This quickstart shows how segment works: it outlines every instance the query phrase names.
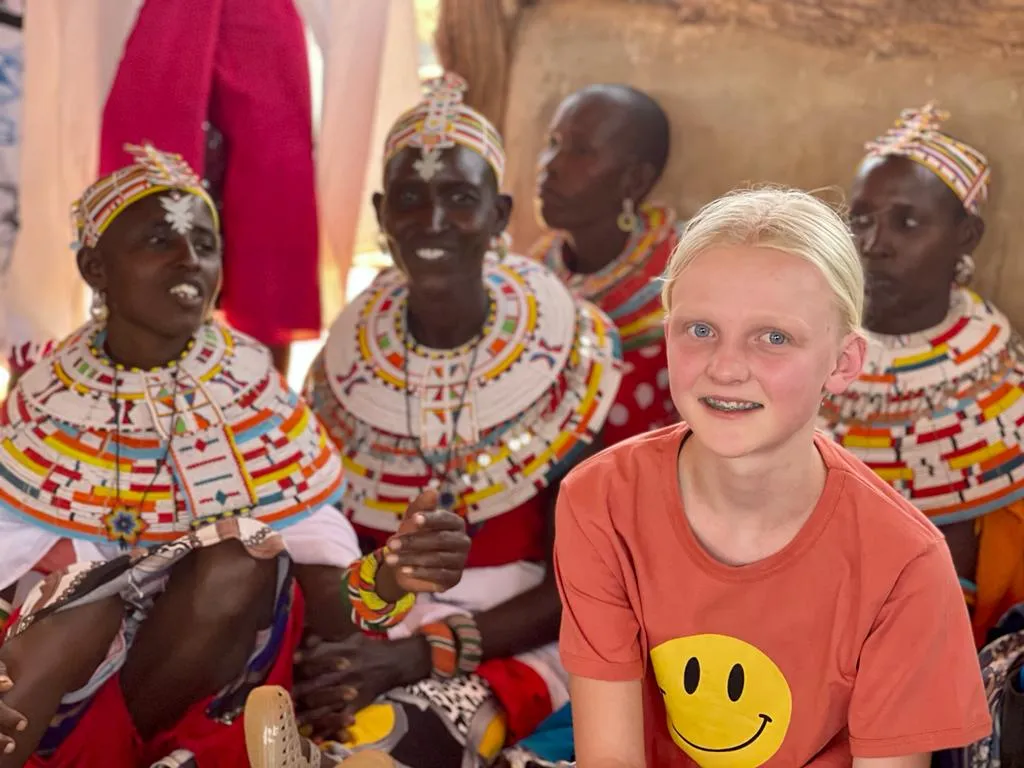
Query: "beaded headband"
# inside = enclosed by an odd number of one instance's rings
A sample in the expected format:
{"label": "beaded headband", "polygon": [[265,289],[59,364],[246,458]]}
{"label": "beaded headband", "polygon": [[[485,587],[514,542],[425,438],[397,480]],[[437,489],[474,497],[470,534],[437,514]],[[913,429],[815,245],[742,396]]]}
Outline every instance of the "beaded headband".
{"label": "beaded headband", "polygon": [[148,196],[167,191],[173,193],[161,202],[166,212],[165,218],[178,233],[185,234],[193,228],[193,217],[190,200],[179,193],[199,196],[210,209],[215,228],[219,229],[219,216],[215,205],[196,174],[180,155],[162,152],[148,144],[143,146],[127,144],[123,148],[135,159],[132,164],[116,171],[91,185],[71,207],[72,226],[75,238],[71,248],[77,252],[83,247],[95,247],[103,233],[120,214],[134,203]]}
{"label": "beaded headband", "polygon": [[443,166],[440,156],[443,150],[461,145],[477,153],[489,163],[495,174],[499,187],[502,183],[505,159],[502,140],[497,130],[483,115],[463,103],[463,96],[468,86],[464,79],[451,72],[427,84],[428,91],[424,100],[398,118],[388,135],[385,144],[385,165],[402,150],[409,147],[420,148],[421,156],[414,165],[421,178],[429,181]]}
{"label": "beaded headband", "polygon": [[960,199],[965,209],[974,214],[979,213],[981,205],[987,200],[990,169],[987,158],[977,150],[939,130],[940,125],[949,118],[949,112],[941,111],[933,101],[918,110],[912,109],[903,110],[895,125],[886,134],[866,144],[869,156],[899,156],[906,157],[926,167],[938,176]]}

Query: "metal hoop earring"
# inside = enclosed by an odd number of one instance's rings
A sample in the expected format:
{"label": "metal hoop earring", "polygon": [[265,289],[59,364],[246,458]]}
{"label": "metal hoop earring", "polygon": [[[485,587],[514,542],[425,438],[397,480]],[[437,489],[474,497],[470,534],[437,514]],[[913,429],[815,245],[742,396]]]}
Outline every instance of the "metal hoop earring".
{"label": "metal hoop earring", "polygon": [[504,261],[509,252],[510,243],[511,239],[508,233],[503,232],[501,235],[495,236],[491,239],[490,247],[496,254],[499,262]]}
{"label": "metal hoop earring", "polygon": [[633,200],[629,198],[624,198],[622,205],[622,211],[617,218],[616,223],[619,229],[624,232],[629,233],[636,231],[638,223],[638,218],[635,211],[635,206]]}

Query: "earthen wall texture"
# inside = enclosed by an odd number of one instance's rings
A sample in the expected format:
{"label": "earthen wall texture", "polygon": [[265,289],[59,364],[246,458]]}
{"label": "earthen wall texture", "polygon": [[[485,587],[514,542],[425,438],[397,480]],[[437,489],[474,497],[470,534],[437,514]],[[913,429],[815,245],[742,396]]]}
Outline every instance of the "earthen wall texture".
{"label": "earthen wall texture", "polygon": [[520,250],[539,233],[533,206],[535,160],[541,149],[547,122],[563,96],[592,82],[627,82],[654,95],[671,115],[673,146],[668,170],[653,197],[675,206],[681,215],[690,215],[703,203],[739,185],[772,182],[819,190],[831,201],[842,201],[866,142],[889,127],[902,108],[920,106],[933,98],[952,114],[946,129],[985,151],[994,166],[990,200],[983,213],[988,230],[977,256],[975,288],[1005,311],[1018,329],[1024,329],[1024,8],[1024,0],[536,0],[520,10],[504,133],[509,157],[508,188],[517,199],[511,231]]}

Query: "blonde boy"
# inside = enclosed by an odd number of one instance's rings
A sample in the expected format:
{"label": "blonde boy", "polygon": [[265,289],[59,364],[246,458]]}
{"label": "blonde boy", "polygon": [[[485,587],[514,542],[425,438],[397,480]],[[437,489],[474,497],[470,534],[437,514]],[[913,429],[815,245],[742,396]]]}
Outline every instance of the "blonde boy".
{"label": "blonde boy", "polygon": [[866,350],[860,334],[864,274],[849,234],[840,216],[813,196],[789,189],[738,192],[711,203],[691,221],[669,263],[664,291],[672,398],[685,423],[624,442],[584,463],[563,482],[558,504],[555,561],[564,607],[560,648],[571,680],[577,756],[581,768],[816,766],[926,768],[933,751],[971,742],[989,733],[990,721],[960,588],[942,535],[927,519],[856,459],[814,431],[815,418],[823,395],[840,392],[859,374]]}

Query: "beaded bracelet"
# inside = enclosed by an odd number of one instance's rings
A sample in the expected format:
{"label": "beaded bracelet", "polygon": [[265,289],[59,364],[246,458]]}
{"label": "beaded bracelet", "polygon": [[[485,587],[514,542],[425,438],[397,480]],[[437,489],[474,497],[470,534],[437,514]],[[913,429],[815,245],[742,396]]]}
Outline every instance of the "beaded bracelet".
{"label": "beaded bracelet", "polygon": [[425,637],[430,646],[432,670],[434,676],[441,679],[448,679],[455,676],[457,669],[457,658],[455,634],[450,626],[442,621],[424,625],[417,631]]}
{"label": "beaded bracelet", "polygon": [[378,549],[350,565],[343,579],[344,592],[352,608],[352,620],[355,625],[368,632],[380,633],[400,623],[409,613],[416,601],[415,593],[407,593],[394,603],[390,603],[381,598],[376,591],[376,581],[379,570],[384,561],[386,553],[384,549]]}
{"label": "beaded bracelet", "polygon": [[481,634],[473,617],[465,614],[457,614],[447,618],[447,624],[455,634],[457,640],[458,654],[458,673],[468,675],[476,671],[482,659],[482,643]]}
{"label": "beaded bracelet", "polygon": [[443,622],[437,622],[424,625],[419,630],[430,645],[432,670],[435,677],[446,679],[459,675],[467,675],[473,673],[480,664],[482,656],[482,645],[480,632],[473,617],[468,615],[453,615]]}

